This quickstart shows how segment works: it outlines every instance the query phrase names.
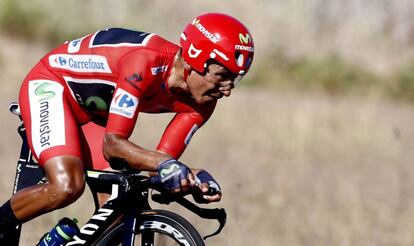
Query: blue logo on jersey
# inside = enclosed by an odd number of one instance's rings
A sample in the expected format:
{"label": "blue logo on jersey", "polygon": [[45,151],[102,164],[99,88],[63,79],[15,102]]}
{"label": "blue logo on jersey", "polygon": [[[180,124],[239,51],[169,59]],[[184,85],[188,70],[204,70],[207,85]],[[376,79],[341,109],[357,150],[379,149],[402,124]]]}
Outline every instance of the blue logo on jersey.
{"label": "blue logo on jersey", "polygon": [[139,102],[138,98],[126,91],[119,87],[116,91],[110,107],[110,113],[118,114],[119,115],[131,119],[133,118],[138,107]]}
{"label": "blue logo on jersey", "polygon": [[71,43],[73,47],[75,47],[79,44],[81,40],[79,39],[77,40],[73,40]]}
{"label": "blue logo on jersey", "polygon": [[123,108],[127,108],[131,107],[135,105],[132,99],[127,95],[123,95],[119,101],[118,103],[118,107]]}
{"label": "blue logo on jersey", "polygon": [[63,66],[66,65],[67,62],[65,58],[63,57],[58,57],[58,60],[59,64]]}

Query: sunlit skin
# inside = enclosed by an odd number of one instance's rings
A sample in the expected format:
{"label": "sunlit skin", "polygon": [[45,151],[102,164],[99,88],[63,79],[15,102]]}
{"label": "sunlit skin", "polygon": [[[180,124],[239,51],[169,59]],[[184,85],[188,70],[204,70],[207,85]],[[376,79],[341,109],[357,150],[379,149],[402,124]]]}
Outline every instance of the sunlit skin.
{"label": "sunlit skin", "polygon": [[[201,74],[191,69],[186,82],[188,91],[196,102],[199,104],[204,104],[222,98],[223,96],[228,97],[231,95],[231,91],[234,87],[234,76],[224,67],[218,64],[213,63],[213,64],[208,65],[205,74]],[[221,200],[221,194],[217,194],[213,196],[204,195],[203,198],[210,202],[215,202]],[[207,193],[209,188],[208,184],[202,184],[200,188],[203,194]],[[199,170],[193,170],[194,173],[197,174]]]}
{"label": "sunlit skin", "polygon": [[[234,87],[234,77],[227,69],[220,65],[215,63],[209,64],[204,74],[197,73],[188,66],[182,58],[179,50],[175,58],[173,67],[168,81],[168,85],[172,93],[178,94],[182,96],[193,98],[196,103],[200,105],[210,103],[225,96],[230,96],[231,91]],[[161,151],[151,151],[143,148],[114,133],[105,133],[104,140],[103,150],[105,158],[109,160],[112,158],[121,158],[127,162],[130,166],[137,169],[151,172],[155,172],[160,163],[172,158],[170,155]],[[196,185],[194,176],[201,170],[192,169],[192,174],[189,174],[188,178],[181,180],[181,187],[170,192],[178,193],[181,192],[188,192],[195,188],[203,194],[203,198],[208,202],[216,202],[221,200],[221,194],[217,194],[213,196],[207,196],[208,184],[202,184],[200,187]],[[188,73],[187,80],[184,80],[184,70],[187,69]]]}
{"label": "sunlit skin", "polygon": [[[204,74],[200,74],[187,65],[178,52],[175,62],[173,70],[169,80],[169,86],[173,92],[184,93],[191,97],[199,104],[204,104],[222,98],[223,96],[227,97],[231,95],[231,91],[234,87],[234,83],[235,75],[230,72],[224,67],[216,63],[212,63],[208,65]],[[184,81],[183,75],[185,69],[189,70],[187,81]]]}
{"label": "sunlit skin", "polygon": [[[174,93],[185,94],[193,98],[195,102],[202,105],[203,104],[210,103],[223,97],[228,97],[231,95],[231,91],[234,87],[234,81],[236,76],[229,71],[224,67],[217,63],[212,63],[207,66],[205,73],[201,74],[197,72],[187,65],[178,51],[174,62],[174,66],[168,81],[170,89]],[[187,187],[187,185],[200,190],[203,194],[203,198],[209,202],[216,202],[221,200],[221,194],[217,194],[213,196],[206,195],[209,187],[208,184],[203,184],[199,187],[195,185],[194,177],[190,175],[188,180],[191,181],[182,183],[182,189],[185,190],[191,189]],[[188,70],[188,76],[186,82],[184,79],[184,69]],[[193,173],[196,174],[201,170],[192,169]]]}
{"label": "sunlit skin", "polygon": [[[47,183],[27,188],[18,192],[11,200],[12,208],[17,218],[23,222],[27,221],[41,214],[66,206],[78,198],[82,193],[84,189],[83,170],[83,165],[82,161],[76,157],[68,156],[60,156],[48,160],[44,166],[48,181]],[[229,72],[226,68],[218,64],[214,63],[208,65],[204,74],[201,74],[191,69],[184,61],[178,52],[174,62],[174,66],[168,81],[172,93],[180,93],[193,98],[196,103],[201,104],[210,103],[223,97],[227,97],[231,95],[231,91],[234,87],[234,75]],[[153,151],[147,150],[116,134],[108,133],[104,136],[103,152],[106,159],[108,160],[114,157],[123,159],[129,163],[132,167],[142,170],[155,172],[159,164],[173,157],[166,153],[159,151]],[[206,202],[216,202],[221,200],[221,194],[217,194],[213,196],[207,196],[209,185],[207,184],[196,185],[194,176],[201,170],[192,168],[192,174],[189,174],[188,179],[181,180],[181,187],[170,192],[176,193],[193,191],[201,193]],[[101,204],[109,198],[106,196],[99,196]],[[184,69],[187,69],[188,73],[187,81],[184,80]]]}
{"label": "sunlit skin", "polygon": [[231,90],[234,86],[234,79],[227,70],[227,69],[222,66],[218,64],[210,64],[207,68],[204,75],[198,73],[193,70],[190,73],[187,80],[188,89],[194,99],[197,103],[202,104],[215,100],[222,98],[224,96],[228,97],[231,93]]}

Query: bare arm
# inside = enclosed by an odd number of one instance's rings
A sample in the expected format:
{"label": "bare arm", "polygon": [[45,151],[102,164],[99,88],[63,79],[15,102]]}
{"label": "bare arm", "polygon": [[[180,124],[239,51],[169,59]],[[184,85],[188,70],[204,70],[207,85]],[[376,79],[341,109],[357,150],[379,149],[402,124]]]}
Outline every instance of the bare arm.
{"label": "bare arm", "polygon": [[171,158],[172,157],[168,155],[157,151],[153,151],[147,150],[133,143],[117,134],[111,133],[106,133],[104,137],[103,150],[104,155],[105,159],[109,161],[114,158],[121,159],[127,162],[132,168],[144,171],[156,171],[159,164]]}

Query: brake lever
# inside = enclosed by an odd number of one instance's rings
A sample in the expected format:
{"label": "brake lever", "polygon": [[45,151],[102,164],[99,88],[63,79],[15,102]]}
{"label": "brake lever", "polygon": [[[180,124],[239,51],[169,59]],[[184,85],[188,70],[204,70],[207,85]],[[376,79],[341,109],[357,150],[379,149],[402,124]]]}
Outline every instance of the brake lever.
{"label": "brake lever", "polygon": [[169,194],[161,193],[156,194],[152,194],[152,200],[161,204],[169,205],[172,202],[176,202],[200,217],[204,219],[216,219],[219,223],[219,228],[214,232],[203,237],[204,241],[205,240],[210,237],[217,235],[221,232],[224,227],[226,223],[227,215],[225,209],[221,208],[210,209],[208,208],[202,208],[196,205],[185,198],[181,196],[174,196]]}
{"label": "brake lever", "polygon": [[196,214],[200,217],[206,219],[214,219],[218,220],[219,224],[219,228],[214,232],[203,237],[204,241],[205,240],[210,237],[214,236],[220,233],[224,227],[226,223],[227,215],[225,211],[225,209],[221,208],[209,209],[205,208],[201,208],[196,205],[183,197],[180,198],[175,201],[192,212]]}

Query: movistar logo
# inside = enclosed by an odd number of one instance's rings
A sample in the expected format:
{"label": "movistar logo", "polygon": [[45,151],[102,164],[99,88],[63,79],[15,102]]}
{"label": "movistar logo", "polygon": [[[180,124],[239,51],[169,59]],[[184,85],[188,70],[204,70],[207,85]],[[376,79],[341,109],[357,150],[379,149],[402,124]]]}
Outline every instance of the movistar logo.
{"label": "movistar logo", "polygon": [[108,109],[107,103],[101,98],[97,96],[91,96],[87,98],[85,102],[85,106],[89,109],[93,110],[92,111],[96,110],[105,111]]}
{"label": "movistar logo", "polygon": [[163,169],[160,171],[160,174],[161,178],[165,178],[164,177],[169,175],[176,171],[177,170],[179,170],[179,166],[176,164],[172,164],[169,168]]}
{"label": "movistar logo", "polygon": [[211,42],[216,43],[219,41],[219,38],[218,38],[212,33],[208,30],[201,24],[199,19],[195,18],[192,23],[192,25],[196,27],[205,37],[211,41]]}
{"label": "movistar logo", "polygon": [[47,82],[44,82],[38,86],[37,87],[35,90],[35,95],[39,97],[40,97],[38,101],[41,102],[48,100],[54,97],[55,96],[55,92],[46,89],[51,85],[51,84]]}
{"label": "movistar logo", "polygon": [[196,25],[201,21],[199,19],[195,18],[192,23],[192,25]]}
{"label": "movistar logo", "polygon": [[249,34],[247,32],[246,35],[244,35],[241,33],[239,33],[239,39],[242,44],[247,44],[251,42],[251,38]]}

